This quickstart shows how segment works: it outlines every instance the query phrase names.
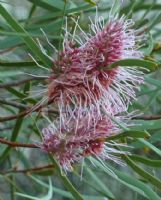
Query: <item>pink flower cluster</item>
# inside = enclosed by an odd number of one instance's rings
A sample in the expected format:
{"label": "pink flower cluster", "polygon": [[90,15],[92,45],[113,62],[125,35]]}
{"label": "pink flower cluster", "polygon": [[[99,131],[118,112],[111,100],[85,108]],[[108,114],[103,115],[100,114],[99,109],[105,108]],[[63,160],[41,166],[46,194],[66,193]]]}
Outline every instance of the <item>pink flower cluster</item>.
{"label": "pink flower cluster", "polygon": [[[132,20],[127,20],[124,16],[119,19],[116,17],[110,19],[106,26],[102,17],[95,20],[94,24],[91,20],[91,33],[86,34],[76,22],[76,26],[80,29],[82,37],[78,37],[74,32],[72,36],[66,29],[65,39],[63,44],[64,48],[59,54],[57,60],[54,60],[54,65],[62,71],[58,77],[53,68],[48,89],[49,100],[53,102],[59,109],[59,117],[46,128],[43,129],[43,142],[42,149],[55,155],[62,167],[68,170],[72,170],[72,164],[83,159],[89,155],[94,155],[103,159],[110,158],[109,154],[112,148],[106,146],[106,138],[113,134],[119,134],[120,130],[110,117],[111,116],[118,120],[122,120],[118,116],[122,113],[127,111],[129,105],[135,97],[135,91],[143,81],[143,74],[135,67],[131,68],[126,66],[126,68],[119,66],[110,70],[109,65],[116,61],[127,58],[137,58],[141,57],[141,53],[137,49],[137,43],[140,38],[136,36]],[[113,149],[114,153],[117,152]]]}
{"label": "pink flower cluster", "polygon": [[67,169],[73,169],[71,164],[77,161],[81,161],[83,157],[94,154],[99,155],[105,156],[104,150],[105,142],[105,138],[115,133],[119,133],[119,130],[108,117],[102,115],[102,119],[97,119],[95,122],[92,118],[89,122],[89,117],[83,114],[77,118],[73,118],[69,120],[70,116],[65,116],[65,123],[60,124],[60,119],[55,120],[54,123],[50,124],[48,127],[43,129],[44,141],[43,149],[54,154],[59,161],[62,166]]}

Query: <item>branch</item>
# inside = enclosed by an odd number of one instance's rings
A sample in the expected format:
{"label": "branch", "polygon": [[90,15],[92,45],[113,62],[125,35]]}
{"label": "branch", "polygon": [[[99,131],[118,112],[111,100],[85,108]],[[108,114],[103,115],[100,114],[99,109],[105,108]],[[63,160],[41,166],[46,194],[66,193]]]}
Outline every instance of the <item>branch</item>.
{"label": "branch", "polygon": [[16,147],[31,148],[41,148],[37,146],[38,145],[32,144],[28,144],[15,142],[9,141],[2,138],[0,138],[0,143],[5,144],[11,147],[15,148]]}
{"label": "branch", "polygon": [[0,174],[4,174],[3,175],[11,173],[27,173],[32,172],[30,173],[34,172],[32,173],[37,172],[38,172],[42,171],[46,169],[53,169],[54,167],[54,165],[52,164],[44,166],[41,167],[38,167],[26,169],[19,169],[21,170],[14,169],[6,171],[4,171],[0,172]]}
{"label": "branch", "polygon": [[16,119],[20,117],[24,117],[26,115],[30,112],[30,110],[26,110],[16,115],[13,115],[5,117],[0,117],[0,122],[3,122],[12,120]]}
{"label": "branch", "polygon": [[[13,115],[5,117],[0,117],[0,122],[3,122],[12,120],[16,119],[20,117],[23,117],[30,113],[37,111],[39,111],[44,107],[47,105],[51,104],[53,102],[52,99],[50,101],[43,105],[41,105],[41,104],[36,106],[35,104],[33,107],[32,107],[16,115]],[[56,113],[54,114],[58,114],[58,112],[57,111],[52,111]]]}

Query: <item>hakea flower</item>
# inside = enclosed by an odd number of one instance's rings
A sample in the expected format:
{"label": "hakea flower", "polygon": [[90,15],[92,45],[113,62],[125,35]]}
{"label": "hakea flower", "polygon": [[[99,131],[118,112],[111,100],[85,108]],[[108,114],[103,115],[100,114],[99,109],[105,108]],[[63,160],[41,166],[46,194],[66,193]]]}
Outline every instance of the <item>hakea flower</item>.
{"label": "hakea flower", "polygon": [[108,23],[104,25],[104,21],[101,17],[96,19],[94,24],[91,19],[91,33],[86,34],[80,27],[77,21],[75,21],[76,25],[81,31],[82,38],[77,36],[74,29],[73,35],[66,31],[64,43],[64,48],[62,52],[60,52],[58,60],[54,60],[54,65],[61,70],[61,74],[58,77],[53,68],[48,89],[49,99],[58,105],[60,111],[74,113],[75,109],[82,110],[86,109],[91,113],[93,106],[97,108],[97,114],[102,115],[102,109],[107,111],[114,115],[123,112],[127,111],[128,106],[131,102],[131,99],[135,98],[135,91],[143,81],[143,73],[135,67],[132,68],[128,67],[124,68],[119,66],[115,68],[111,69],[108,66],[118,60],[128,58],[140,58],[141,54],[137,45],[140,39],[140,37],[136,35],[136,31],[132,28],[134,24],[132,20],[127,20],[124,16],[119,19],[116,17],[110,18]]}
{"label": "hakea flower", "polygon": [[[135,67],[132,68],[128,67],[124,68],[119,66],[110,70],[109,66],[116,61],[127,58],[140,58],[141,54],[137,45],[140,39],[136,34],[136,31],[132,28],[134,24],[132,20],[127,20],[124,16],[120,18],[116,17],[110,18],[108,23],[105,26],[103,18],[96,18],[95,23],[91,22],[91,33],[86,34],[79,26],[75,19],[76,26],[72,36],[66,29],[65,39],[63,45],[63,51],[59,53],[57,60],[54,60],[54,67],[50,76],[50,80],[48,88],[48,95],[49,101],[59,108],[59,116],[48,127],[43,129],[43,143],[41,147],[44,151],[53,153],[63,168],[68,170],[72,170],[72,164],[81,161],[87,156],[94,155],[98,158],[109,159],[119,162],[111,153],[121,153],[117,149],[107,146],[106,140],[110,135],[120,133],[120,129],[111,119],[119,120],[123,123],[122,119],[118,117],[122,112],[126,112],[131,101],[135,96],[135,91],[143,81],[143,73]],[[81,31],[82,37],[78,37],[76,33],[77,26]],[[55,68],[61,70],[59,75],[54,70]]]}
{"label": "hakea flower", "polygon": [[[82,115],[76,118],[70,118],[70,116],[66,115],[63,118],[66,121],[62,122],[62,118],[56,120],[47,127],[42,130],[43,134],[43,143],[41,146],[42,149],[47,152],[53,153],[53,154],[59,162],[63,169],[71,171],[73,163],[82,161],[85,157],[90,156],[94,156],[99,159],[110,159],[116,162],[120,162],[118,158],[115,154],[125,153],[120,151],[112,147],[116,144],[106,142],[106,138],[112,135],[120,133],[120,129],[112,122],[112,120],[105,115],[102,118],[93,120],[93,119],[89,120],[89,119],[85,113],[82,113]],[[119,117],[116,119],[119,120]]]}

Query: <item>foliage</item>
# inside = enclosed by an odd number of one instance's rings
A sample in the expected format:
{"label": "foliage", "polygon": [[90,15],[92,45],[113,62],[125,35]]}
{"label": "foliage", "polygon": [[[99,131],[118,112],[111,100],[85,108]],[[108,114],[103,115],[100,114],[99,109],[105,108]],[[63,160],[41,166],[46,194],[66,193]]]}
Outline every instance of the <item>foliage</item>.
{"label": "foliage", "polygon": [[[160,74],[161,61],[160,57],[161,49],[160,36],[161,38],[160,25],[161,15],[160,11],[161,5],[161,1],[152,0],[146,1],[139,0],[135,1],[131,0],[115,1],[112,12],[118,13],[120,16],[124,14],[135,19],[136,22],[135,27],[145,33],[146,37],[141,50],[145,56],[144,59],[129,59],[121,60],[110,65],[111,68],[118,66],[136,66],[146,68],[145,73],[145,83],[137,94],[137,98],[129,108],[129,112],[137,110],[141,115],[137,116],[132,119],[132,125],[127,130],[122,126],[123,131],[120,135],[112,136],[107,139],[128,144],[127,149],[130,154],[121,156],[122,161],[127,165],[121,166],[117,165],[107,160],[104,165],[99,163],[96,159],[92,158],[87,159],[83,165],[78,164],[74,166],[74,173],[64,173],[55,159],[37,148],[42,139],[41,130],[46,124],[44,120],[45,111],[38,110],[37,104],[41,99],[41,92],[47,84],[45,79],[47,72],[53,65],[49,58],[43,54],[38,44],[37,37],[46,50],[48,55],[52,55],[53,53],[41,29],[43,29],[47,37],[50,41],[57,49],[61,49],[63,34],[62,28],[65,24],[65,20],[67,16],[69,28],[73,30],[74,24],[71,18],[75,18],[80,15],[80,24],[84,30],[88,30],[88,16],[94,16],[96,11],[95,5],[98,4],[98,13],[107,19],[112,6],[111,1],[73,0],[41,0],[37,1],[33,0],[14,1],[4,0],[0,2],[0,12],[1,16],[0,21],[0,88],[1,92],[0,97],[0,185],[0,199],[40,199],[44,200],[55,199],[60,199],[117,200],[121,199],[128,200],[142,199],[157,200],[161,200],[161,152],[160,148],[161,130],[161,83]],[[33,61],[30,55],[36,60],[37,64]]]}

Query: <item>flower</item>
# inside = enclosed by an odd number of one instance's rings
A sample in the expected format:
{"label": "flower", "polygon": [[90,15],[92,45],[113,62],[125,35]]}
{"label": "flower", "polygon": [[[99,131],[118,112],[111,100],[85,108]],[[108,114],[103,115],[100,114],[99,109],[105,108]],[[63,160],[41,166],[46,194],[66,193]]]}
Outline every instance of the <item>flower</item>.
{"label": "flower", "polygon": [[[109,66],[116,61],[127,58],[140,58],[141,54],[137,47],[137,43],[139,42],[139,38],[132,27],[134,24],[132,20],[127,20],[124,16],[120,18],[116,17],[110,18],[108,23],[104,26],[104,21],[101,17],[96,19],[94,24],[91,19],[91,33],[86,34],[74,19],[76,26],[72,36],[66,29],[63,51],[59,53],[58,59],[54,61],[54,66],[62,72],[59,75],[53,70],[50,77],[50,82],[48,88],[48,94],[50,102],[52,101],[59,109],[59,115],[48,127],[43,129],[43,140],[42,149],[47,152],[53,153],[63,168],[68,170],[72,170],[72,164],[82,160],[89,155],[93,155],[100,159],[110,159],[119,162],[113,154],[121,152],[115,148],[109,147],[112,143],[107,143],[106,139],[111,135],[120,133],[121,131],[115,122],[119,120],[123,124],[123,118],[119,116],[126,112],[131,101],[135,96],[135,90],[139,88],[140,83],[143,83],[143,73],[135,67],[132,68],[119,66],[112,69]],[[82,37],[76,36],[76,27],[80,28]]]}
{"label": "flower", "polygon": [[91,33],[86,34],[79,26],[77,21],[74,21],[81,31],[82,38],[74,34],[72,35],[66,31],[63,50],[59,55],[59,59],[54,61],[54,65],[61,70],[61,74],[58,77],[53,70],[50,78],[50,83],[48,89],[48,93],[49,97],[54,103],[58,104],[59,109],[64,112],[74,112],[76,108],[78,110],[87,110],[91,113],[93,106],[97,108],[97,114],[101,115],[101,109],[105,110],[114,115],[122,112],[126,112],[131,101],[131,99],[135,99],[135,90],[139,88],[140,83],[143,83],[143,73],[137,69],[137,67],[129,68],[131,67],[117,67],[110,70],[109,65],[119,60],[127,58],[140,58],[141,54],[137,47],[139,37],[135,35],[135,31],[132,27],[134,24],[132,20],[127,20],[124,16],[119,19],[116,17],[110,18],[108,23],[104,26],[104,21],[102,17],[95,20],[94,24],[91,19]]}
{"label": "flower", "polygon": [[120,133],[120,129],[105,115],[100,119],[95,119],[94,122],[92,118],[90,122],[85,112],[82,115],[76,118],[68,119],[71,117],[67,115],[62,118],[65,119],[63,125],[60,121],[62,120],[59,118],[57,119],[46,128],[42,129],[43,135],[43,144],[41,147],[44,151],[52,153],[56,158],[59,162],[63,169],[72,171],[72,167],[73,163],[82,161],[86,157],[91,155],[102,159],[111,159],[117,162],[119,161],[111,154],[116,153],[121,153],[115,149],[107,146],[113,145],[106,142],[106,138],[115,134]]}

